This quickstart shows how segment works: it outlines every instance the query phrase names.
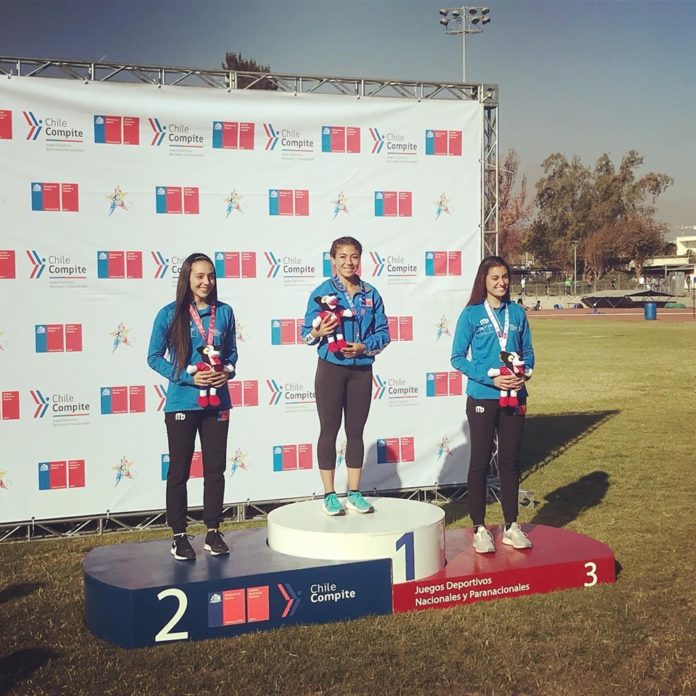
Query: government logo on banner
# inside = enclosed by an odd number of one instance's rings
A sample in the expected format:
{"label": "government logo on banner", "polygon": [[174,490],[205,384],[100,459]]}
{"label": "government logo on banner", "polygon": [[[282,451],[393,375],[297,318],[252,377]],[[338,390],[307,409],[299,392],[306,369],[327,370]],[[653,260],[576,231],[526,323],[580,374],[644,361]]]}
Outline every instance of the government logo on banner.
{"label": "government logo on banner", "polygon": [[97,277],[100,279],[143,279],[143,270],[142,251],[101,250],[97,252]]}
{"label": "government logo on banner", "polygon": [[425,276],[462,276],[462,251],[425,251]]}
{"label": "government logo on banner", "polygon": [[240,407],[255,407],[259,405],[259,389],[258,380],[233,380],[227,381],[227,386],[231,403],[233,408]]}
{"label": "government logo on banner", "polygon": [[388,319],[388,324],[391,341],[413,341],[413,316],[390,316]]}
{"label": "government logo on banner", "polygon": [[155,191],[156,197],[156,214],[199,214],[199,188],[187,186],[157,186]]}
{"label": "government logo on banner", "polygon": [[223,121],[213,121],[212,128],[212,148],[218,149],[254,150],[255,123],[251,122]]}
{"label": "government logo on banner", "polygon": [[56,490],[72,488],[85,488],[85,460],[81,459],[79,460],[68,460],[44,462],[38,463],[38,490]]}
{"label": "government logo on banner", "polygon": [[223,278],[251,279],[257,277],[256,262],[256,252],[250,251],[215,251],[214,256],[215,271],[218,279]]}
{"label": "government logo on banner", "polygon": [[131,386],[118,386],[102,387],[100,391],[100,406],[102,415],[123,414],[144,413],[146,400],[145,395],[145,385],[133,385]]}
{"label": "government logo on banner", "polygon": [[11,140],[13,136],[13,128],[12,111],[10,110],[0,109],[0,140]]}
{"label": "government logo on banner", "polygon": [[94,115],[93,119],[94,125],[94,144],[124,145],[139,145],[140,129],[140,121],[138,117],[130,116],[122,116]]}
{"label": "government logo on banner", "polygon": [[300,344],[304,345],[301,334],[301,330],[304,323],[304,318],[299,319],[271,319],[271,345],[296,345]]}
{"label": "government logo on banner", "polygon": [[[203,478],[204,474],[203,467],[203,456],[201,451],[194,451],[191,459],[190,474],[190,478]],[[163,453],[160,458],[161,466],[161,480],[166,481],[170,464],[170,457],[169,453]]]}
{"label": "government logo on banner", "polygon": [[273,446],[273,472],[279,472],[301,470],[311,470],[313,463],[312,444],[307,443],[301,444],[291,444],[277,445]]}
{"label": "government logo on banner", "polygon": [[360,127],[338,126],[333,126],[323,126],[321,130],[322,153],[360,153]]}
{"label": "government logo on banner", "polygon": [[415,462],[415,440],[411,435],[406,437],[396,437],[379,439],[377,442],[377,464],[386,464],[406,462]]}
{"label": "government logo on banner", "polygon": [[73,151],[82,152],[85,138],[83,126],[70,123],[66,118],[59,116],[40,116],[31,111],[22,111],[27,127],[25,139],[33,142],[44,141],[46,150],[63,151]]}
{"label": "government logo on banner", "polygon": [[462,130],[445,130],[429,129],[425,131],[425,155],[458,156],[462,155]]}
{"label": "government logo on banner", "polygon": [[31,182],[31,207],[32,211],[58,212],[79,212],[79,189],[78,184],[71,183],[43,182]]}
{"label": "government logo on banner", "polygon": [[270,621],[270,611],[269,585],[225,590],[208,594],[208,624],[209,628]]}
{"label": "government logo on banner", "polygon": [[40,324],[35,326],[35,352],[40,353],[63,352],[82,352],[82,324]]}
{"label": "government logo on banner", "polygon": [[15,279],[16,277],[15,250],[0,250],[0,279]]}
{"label": "government logo on banner", "polygon": [[269,216],[309,216],[309,190],[305,189],[269,189]]}
{"label": "government logo on banner", "polygon": [[374,217],[412,217],[412,192],[408,191],[381,191],[374,191]]}
{"label": "government logo on banner", "polygon": [[0,394],[0,420],[20,420],[20,391],[2,391]]}
{"label": "government logo on banner", "polygon": [[426,373],[426,397],[456,396],[462,396],[463,392],[463,376],[461,372],[457,371],[444,371],[442,372],[430,372]]}
{"label": "government logo on banner", "polygon": [[281,159],[290,160],[314,160],[315,144],[314,138],[308,134],[298,129],[292,128],[279,128],[275,127],[270,123],[262,123],[266,139],[264,149],[268,152],[280,152]]}

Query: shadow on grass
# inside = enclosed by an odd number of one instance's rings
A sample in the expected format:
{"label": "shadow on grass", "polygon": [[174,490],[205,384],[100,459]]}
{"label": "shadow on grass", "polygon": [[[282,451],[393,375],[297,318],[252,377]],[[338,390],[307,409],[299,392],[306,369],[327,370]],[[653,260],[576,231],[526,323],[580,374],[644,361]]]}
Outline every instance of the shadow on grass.
{"label": "shadow on grass", "polygon": [[545,466],[560,455],[620,412],[619,409],[593,412],[535,415],[528,416],[525,423],[525,430],[520,455],[520,462],[521,480],[525,479],[534,472]]}
{"label": "shadow on grass", "polygon": [[0,590],[0,605],[13,599],[26,596],[45,586],[45,583],[33,582],[35,583],[19,583],[12,585]]}
{"label": "shadow on grass", "polygon": [[551,492],[544,497],[544,502],[531,521],[532,523],[546,525],[559,528],[565,526],[576,518],[583,512],[601,503],[609,487],[609,477],[606,472],[598,470],[591,473],[568,485],[560,487]]}
{"label": "shadow on grass", "polygon": [[43,648],[34,648],[30,649],[21,649],[0,658],[0,694],[7,693],[33,674],[38,669],[54,658],[59,657],[61,653],[51,649]]}

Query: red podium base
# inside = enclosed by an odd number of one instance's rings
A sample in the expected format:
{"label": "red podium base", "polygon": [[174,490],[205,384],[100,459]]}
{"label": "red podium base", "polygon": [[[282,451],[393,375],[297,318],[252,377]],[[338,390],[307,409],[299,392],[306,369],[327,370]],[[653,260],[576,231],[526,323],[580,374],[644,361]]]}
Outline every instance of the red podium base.
{"label": "red podium base", "polygon": [[538,525],[522,525],[533,544],[533,549],[517,550],[503,544],[501,539],[502,527],[491,529],[496,545],[495,554],[477,554],[473,548],[473,529],[465,529],[446,531],[445,538],[447,564],[440,572],[417,581],[394,584],[392,591],[394,612],[444,608],[481,601],[543,593],[569,588],[592,587],[598,583],[615,583],[615,557],[608,546],[588,537],[567,530]]}

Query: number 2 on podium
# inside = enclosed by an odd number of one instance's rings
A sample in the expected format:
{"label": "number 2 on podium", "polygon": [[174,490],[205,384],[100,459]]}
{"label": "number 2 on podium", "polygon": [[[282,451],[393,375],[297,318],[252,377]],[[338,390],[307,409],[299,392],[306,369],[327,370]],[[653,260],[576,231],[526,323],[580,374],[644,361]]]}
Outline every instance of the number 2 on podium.
{"label": "number 2 on podium", "polygon": [[171,596],[175,597],[178,601],[178,606],[176,611],[172,617],[159,632],[155,635],[155,642],[159,642],[181,640],[185,640],[189,637],[188,632],[184,631],[176,632],[170,632],[185,614],[188,602],[187,596],[182,590],[175,588],[169,588],[158,593],[157,598],[160,601],[165,598]]}
{"label": "number 2 on podium", "polygon": [[404,534],[396,541],[396,551],[400,550],[403,546],[405,555],[405,577],[406,581],[413,580],[415,576],[415,565],[414,542],[414,532],[412,531]]}

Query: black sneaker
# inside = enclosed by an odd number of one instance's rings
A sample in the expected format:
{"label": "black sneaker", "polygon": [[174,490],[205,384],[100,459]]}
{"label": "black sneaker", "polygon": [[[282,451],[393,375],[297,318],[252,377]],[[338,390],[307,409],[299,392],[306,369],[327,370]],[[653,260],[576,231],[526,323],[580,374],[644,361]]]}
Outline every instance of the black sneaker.
{"label": "black sneaker", "polygon": [[228,547],[222,538],[222,534],[217,530],[207,531],[204,546],[204,550],[210,552],[210,554],[214,556],[221,555],[225,555],[229,553],[229,549]]}
{"label": "black sneaker", "polygon": [[189,541],[189,538],[193,538],[184,533],[185,534],[178,534],[174,536],[171,548],[171,554],[174,556],[175,560],[183,561],[190,560],[195,560],[196,555],[194,550]]}

